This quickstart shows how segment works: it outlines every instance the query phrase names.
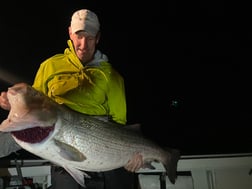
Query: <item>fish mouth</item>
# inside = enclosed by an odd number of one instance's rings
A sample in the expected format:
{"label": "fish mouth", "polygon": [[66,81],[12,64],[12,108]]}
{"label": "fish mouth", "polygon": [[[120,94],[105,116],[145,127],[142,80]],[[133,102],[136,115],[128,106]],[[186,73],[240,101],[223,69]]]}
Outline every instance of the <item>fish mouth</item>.
{"label": "fish mouth", "polygon": [[55,125],[52,126],[42,127],[36,126],[38,127],[36,127],[24,129],[25,130],[13,131],[11,132],[13,136],[18,139],[25,142],[30,143],[37,143],[41,142],[49,136],[52,131],[54,131],[55,127]]}

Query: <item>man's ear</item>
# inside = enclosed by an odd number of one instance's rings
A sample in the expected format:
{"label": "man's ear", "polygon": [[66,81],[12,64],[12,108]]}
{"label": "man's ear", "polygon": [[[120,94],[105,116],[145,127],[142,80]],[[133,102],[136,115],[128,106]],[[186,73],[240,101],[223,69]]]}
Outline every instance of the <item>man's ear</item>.
{"label": "man's ear", "polygon": [[101,33],[99,31],[96,36],[96,44],[100,43],[99,42]]}
{"label": "man's ear", "polygon": [[72,39],[72,36],[71,38],[72,34],[72,30],[70,26],[68,27],[68,31],[70,39]]}

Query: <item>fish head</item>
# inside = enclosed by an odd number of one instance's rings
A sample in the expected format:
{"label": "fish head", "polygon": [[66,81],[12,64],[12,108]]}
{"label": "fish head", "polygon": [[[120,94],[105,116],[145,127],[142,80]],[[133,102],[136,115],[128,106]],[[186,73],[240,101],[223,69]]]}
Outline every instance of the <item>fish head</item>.
{"label": "fish head", "polygon": [[20,114],[20,116],[26,112],[28,111],[32,104],[34,104],[37,102],[39,103],[37,98],[36,97],[39,93],[36,91],[31,89],[31,87],[25,83],[19,83],[15,85],[12,85],[14,86],[8,88],[7,95],[7,97],[11,107],[11,111],[18,115]]}
{"label": "fish head", "polygon": [[31,86],[25,83],[18,83],[8,88],[7,97],[11,107],[7,119],[2,122],[0,127],[0,131],[4,132],[17,131],[35,127],[48,127],[52,126],[56,123],[57,119],[58,112],[56,103],[48,97],[42,93],[38,91]]}

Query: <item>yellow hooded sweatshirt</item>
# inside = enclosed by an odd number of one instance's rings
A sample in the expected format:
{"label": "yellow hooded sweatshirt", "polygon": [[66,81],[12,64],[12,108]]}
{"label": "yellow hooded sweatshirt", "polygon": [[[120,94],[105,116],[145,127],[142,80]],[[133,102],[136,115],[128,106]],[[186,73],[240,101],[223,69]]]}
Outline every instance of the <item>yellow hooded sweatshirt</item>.
{"label": "yellow hooded sweatshirt", "polygon": [[65,49],[64,54],[57,54],[49,58],[43,62],[41,64],[36,75],[33,85],[34,88],[42,92],[60,104],[64,104],[74,110],[88,115],[107,116],[114,121],[121,124],[126,124],[126,101],[124,83],[123,77],[106,61],[108,61],[107,57],[98,50],[97,50],[93,61],[84,66],[82,64],[75,53],[71,40],[68,40],[68,48]]}

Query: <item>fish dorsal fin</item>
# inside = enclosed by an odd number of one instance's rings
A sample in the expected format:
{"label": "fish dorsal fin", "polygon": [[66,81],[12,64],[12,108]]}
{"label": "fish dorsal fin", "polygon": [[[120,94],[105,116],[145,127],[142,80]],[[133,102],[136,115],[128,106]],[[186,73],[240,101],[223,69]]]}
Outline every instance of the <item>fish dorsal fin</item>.
{"label": "fish dorsal fin", "polygon": [[133,124],[129,124],[124,126],[124,128],[135,131],[136,132],[142,133],[140,132],[142,132],[141,129],[141,124],[139,123],[135,123]]}
{"label": "fish dorsal fin", "polygon": [[55,144],[60,148],[60,152],[59,152],[62,158],[63,156],[63,158],[71,161],[75,161],[80,162],[86,160],[86,158],[84,154],[79,151],[79,150],[72,146],[55,139],[54,140]]}

